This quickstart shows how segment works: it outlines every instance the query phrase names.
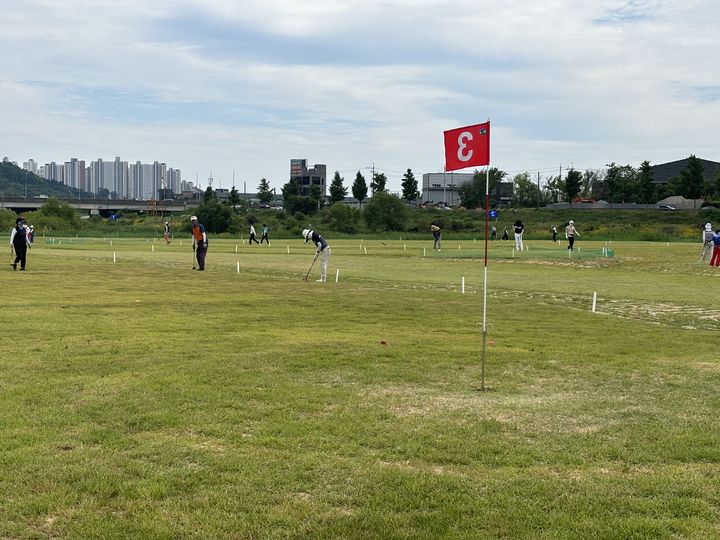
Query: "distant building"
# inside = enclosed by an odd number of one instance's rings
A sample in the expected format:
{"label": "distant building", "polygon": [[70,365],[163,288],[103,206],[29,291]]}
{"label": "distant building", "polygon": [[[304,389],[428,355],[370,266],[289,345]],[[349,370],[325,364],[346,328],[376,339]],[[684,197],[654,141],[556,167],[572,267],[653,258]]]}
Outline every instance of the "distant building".
{"label": "distant building", "polygon": [[[668,184],[673,178],[678,177],[683,170],[687,169],[688,158],[680,160],[651,166],[653,177],[653,182],[657,184]],[[698,158],[703,167],[703,174],[706,181],[713,181],[717,176],[720,171],[720,163]]]}
{"label": "distant building", "polygon": [[327,166],[324,164],[315,164],[313,168],[307,169],[307,159],[290,159],[290,180],[296,180],[300,188],[301,195],[309,195],[311,186],[315,185],[320,187],[320,192],[321,196],[326,196],[326,174]]}
{"label": "distant building", "polygon": [[[445,206],[459,206],[462,202],[457,189],[462,186],[473,181],[474,173],[427,173],[422,175],[422,203],[427,204],[433,204]],[[512,203],[514,192],[514,186],[513,182],[501,182],[496,185],[494,190],[490,195],[491,199],[494,200],[497,206],[506,206]]]}
{"label": "distant building", "polygon": [[455,206],[460,204],[460,198],[457,192],[457,188],[472,181],[474,175],[470,173],[450,173],[427,173],[422,175],[422,202],[426,204],[438,204],[448,206]]}

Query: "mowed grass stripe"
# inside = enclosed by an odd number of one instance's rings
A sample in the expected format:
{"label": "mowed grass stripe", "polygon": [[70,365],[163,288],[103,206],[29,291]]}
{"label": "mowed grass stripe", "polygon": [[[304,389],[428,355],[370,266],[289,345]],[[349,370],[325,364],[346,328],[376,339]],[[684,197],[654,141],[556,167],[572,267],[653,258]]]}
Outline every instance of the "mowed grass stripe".
{"label": "mowed grass stripe", "polygon": [[[491,266],[487,392],[478,392],[481,327],[481,262],[341,253],[331,259],[342,263],[340,284],[302,283],[313,249],[288,253],[242,254],[240,275],[234,270],[235,254],[209,251],[207,273],[192,273],[188,249],[153,254],[140,245],[116,265],[106,259],[108,250],[31,250],[29,272],[5,274],[2,324],[8,329],[25,320],[29,334],[4,333],[0,406],[1,492],[9,494],[0,508],[0,536],[17,537],[420,538],[710,537],[717,535],[718,385],[717,341],[713,333],[590,312],[578,301],[597,287],[630,289],[631,275],[642,275],[632,292],[634,302],[655,302],[662,288],[681,306],[699,309],[713,304],[683,280],[654,282],[655,270],[668,262],[658,246],[636,246],[631,260],[590,268],[519,262]],[[458,294],[457,271],[474,280],[471,293]],[[552,303],[534,290],[560,298]]]}

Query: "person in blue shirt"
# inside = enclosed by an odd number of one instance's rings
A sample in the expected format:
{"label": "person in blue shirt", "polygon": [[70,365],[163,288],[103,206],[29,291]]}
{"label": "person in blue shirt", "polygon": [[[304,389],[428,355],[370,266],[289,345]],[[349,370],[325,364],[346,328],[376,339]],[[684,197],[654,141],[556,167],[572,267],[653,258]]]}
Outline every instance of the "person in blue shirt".
{"label": "person in blue shirt", "polygon": [[720,229],[717,229],[714,234],[712,238],[713,247],[713,251],[712,256],[710,260],[710,266],[714,266],[716,267],[720,266]]}
{"label": "person in blue shirt", "polygon": [[268,235],[269,231],[267,224],[263,224],[262,229],[262,234],[260,244],[262,244],[264,240],[269,246],[269,239]]}

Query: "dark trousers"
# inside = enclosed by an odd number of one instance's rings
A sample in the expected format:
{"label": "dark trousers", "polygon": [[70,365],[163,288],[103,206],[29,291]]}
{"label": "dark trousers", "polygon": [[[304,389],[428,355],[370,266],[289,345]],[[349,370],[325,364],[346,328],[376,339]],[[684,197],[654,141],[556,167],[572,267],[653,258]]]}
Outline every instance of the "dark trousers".
{"label": "dark trousers", "polygon": [[263,234],[261,238],[260,244],[262,244],[264,240],[265,241],[268,243],[269,246],[269,241],[268,236],[267,234]]}
{"label": "dark trousers", "polygon": [[199,270],[204,270],[205,266],[205,260],[207,249],[200,246],[198,246],[196,250],[196,256],[198,264]]}
{"label": "dark trousers", "polygon": [[568,239],[568,245],[567,249],[572,251],[573,250],[574,242],[574,236],[569,236]]}
{"label": "dark trousers", "polygon": [[253,234],[251,234],[249,238],[249,244],[252,244],[253,240],[256,243],[260,243],[257,240],[255,235]]}
{"label": "dark trousers", "polygon": [[14,249],[16,254],[16,257],[14,261],[14,265],[15,267],[19,261],[22,269],[25,269],[26,263],[27,245],[23,243],[24,244],[18,245],[14,245]]}

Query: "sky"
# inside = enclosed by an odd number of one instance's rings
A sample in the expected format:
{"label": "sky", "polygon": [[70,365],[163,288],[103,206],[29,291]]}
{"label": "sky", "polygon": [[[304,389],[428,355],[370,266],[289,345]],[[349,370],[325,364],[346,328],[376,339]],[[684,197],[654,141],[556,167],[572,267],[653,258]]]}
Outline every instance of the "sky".
{"label": "sky", "polygon": [[526,171],[543,180],[562,169],[603,169],[612,162],[637,166],[646,159],[653,165],[691,156],[720,162],[720,68],[719,9],[716,0],[392,0],[128,0],[3,0],[0,45],[0,154],[14,161],[63,162],[72,158],[159,162],[182,170],[183,179],[205,186],[212,172],[215,187],[232,187],[255,191],[262,177],[279,190],[289,177],[290,159],[327,164],[329,179],[339,170],[349,191],[358,170],[369,182],[372,170],[386,174],[390,191],[400,192],[403,173],[410,168],[419,180],[422,174],[444,170],[443,131],[491,120],[491,165],[514,175]]}

